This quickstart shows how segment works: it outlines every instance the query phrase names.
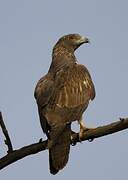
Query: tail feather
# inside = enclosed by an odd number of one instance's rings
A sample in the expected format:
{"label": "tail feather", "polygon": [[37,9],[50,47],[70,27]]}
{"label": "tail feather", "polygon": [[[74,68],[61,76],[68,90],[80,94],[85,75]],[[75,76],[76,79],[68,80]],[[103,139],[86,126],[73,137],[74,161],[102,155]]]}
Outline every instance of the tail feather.
{"label": "tail feather", "polygon": [[69,158],[70,144],[71,130],[71,126],[69,125],[67,125],[63,131],[62,133],[57,140],[56,144],[52,147],[49,150],[49,160],[50,172],[55,175],[58,171],[64,168],[67,163]]}

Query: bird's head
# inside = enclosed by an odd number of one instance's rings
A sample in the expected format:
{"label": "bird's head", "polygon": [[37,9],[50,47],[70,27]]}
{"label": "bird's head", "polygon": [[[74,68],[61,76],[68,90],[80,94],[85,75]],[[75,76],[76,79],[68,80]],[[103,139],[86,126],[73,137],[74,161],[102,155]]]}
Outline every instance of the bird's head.
{"label": "bird's head", "polygon": [[80,34],[68,34],[70,35],[66,35],[62,37],[58,40],[57,44],[62,44],[62,45],[67,47],[70,48],[75,51],[79,46],[85,43],[89,43],[89,39],[87,37],[79,35]]}

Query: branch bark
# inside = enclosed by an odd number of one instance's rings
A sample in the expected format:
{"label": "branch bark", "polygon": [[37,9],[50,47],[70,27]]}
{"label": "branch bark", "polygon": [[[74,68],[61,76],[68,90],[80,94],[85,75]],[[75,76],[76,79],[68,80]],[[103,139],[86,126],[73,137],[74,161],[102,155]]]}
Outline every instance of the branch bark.
{"label": "branch bark", "polygon": [[0,125],[2,129],[3,133],[5,137],[5,144],[7,145],[8,149],[7,153],[8,152],[9,153],[13,151],[13,147],[11,141],[6,127],[3,119],[2,113],[0,111]]}
{"label": "branch bark", "polygon": [[[8,154],[1,158],[0,161],[0,169],[2,169],[7,166],[29,155],[35,154],[39,152],[47,149],[47,140],[43,141],[42,142],[41,140],[37,143],[22,147],[22,148],[8,152]],[[83,134],[83,138],[82,136],[81,141],[91,140],[91,141],[96,138],[97,138],[121,131],[127,128],[128,128],[128,118],[124,118],[126,119],[120,119],[119,121],[106,125],[89,130],[84,132]],[[77,142],[81,142],[79,140],[79,134],[74,132],[72,132],[72,137],[71,144],[75,145]]]}

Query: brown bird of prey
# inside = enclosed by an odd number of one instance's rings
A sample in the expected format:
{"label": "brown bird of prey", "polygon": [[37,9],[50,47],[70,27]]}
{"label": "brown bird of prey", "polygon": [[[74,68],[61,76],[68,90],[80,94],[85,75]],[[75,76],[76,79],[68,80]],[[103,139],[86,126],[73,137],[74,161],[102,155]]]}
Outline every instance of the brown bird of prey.
{"label": "brown bird of prey", "polygon": [[84,65],[79,64],[74,53],[77,48],[84,43],[89,43],[89,39],[78,34],[70,34],[64,36],[58,40],[53,49],[52,56],[52,61],[48,73],[39,80],[35,89],[35,97],[37,102],[40,120],[41,125],[43,132],[48,136],[49,159],[50,173],[55,174],[65,166],[68,160],[69,156],[70,147],[71,139],[71,123],[77,120],[80,125],[80,129],[79,136],[81,139],[83,131],[87,130],[83,123],[82,118],[83,113],[86,109],[89,103],[89,101],[94,99],[95,95],[95,88],[88,70]]}

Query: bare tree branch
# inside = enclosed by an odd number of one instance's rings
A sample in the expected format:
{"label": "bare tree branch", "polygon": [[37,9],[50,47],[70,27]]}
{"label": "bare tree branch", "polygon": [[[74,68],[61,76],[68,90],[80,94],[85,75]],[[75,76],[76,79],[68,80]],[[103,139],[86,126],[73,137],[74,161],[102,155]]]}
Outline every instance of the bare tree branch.
{"label": "bare tree branch", "polygon": [[2,158],[0,160],[0,170],[9,165],[10,164],[14,163],[14,162],[23,158],[29,155],[35,154],[46,149],[47,149],[47,140],[45,141],[33,144],[26,146],[23,147],[17,150],[15,150],[8,154]]}
{"label": "bare tree branch", "polygon": [[[41,143],[41,139],[38,143],[32,144],[21,148],[13,151],[9,153],[5,156],[0,159],[0,169],[2,169],[7,166],[29,155],[35,154],[39,152],[47,149],[47,143],[48,141],[46,140],[42,142]],[[121,119],[118,121],[104,126],[98,127],[94,129],[86,131],[83,133],[83,137],[80,139],[83,141],[88,140],[92,140],[96,138],[97,138],[114,133],[120,131],[124,130],[124,129],[128,128],[128,118],[124,118],[126,119]],[[71,144],[77,144],[75,143],[80,142],[78,133],[72,132],[72,137]]]}
{"label": "bare tree branch", "polygon": [[2,113],[0,111],[0,125],[2,129],[3,133],[5,137],[5,144],[7,145],[8,149],[7,153],[8,152],[9,153],[13,151],[13,147],[11,141],[7,130],[3,119]]}
{"label": "bare tree branch", "polygon": [[72,143],[75,144],[78,142],[80,142],[80,140],[83,141],[89,140],[91,142],[93,139],[108,135],[121,131],[128,128],[128,118],[120,118],[120,120],[110,124],[102,126],[100,126],[94,129],[90,129],[90,130],[84,132],[83,136],[79,141],[79,137],[78,133],[73,133]]}

